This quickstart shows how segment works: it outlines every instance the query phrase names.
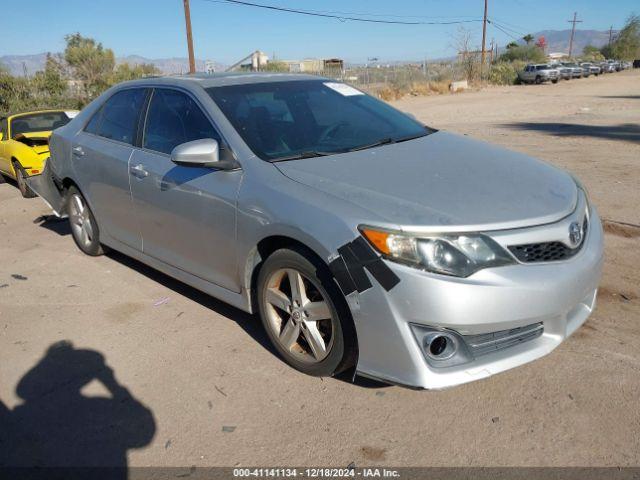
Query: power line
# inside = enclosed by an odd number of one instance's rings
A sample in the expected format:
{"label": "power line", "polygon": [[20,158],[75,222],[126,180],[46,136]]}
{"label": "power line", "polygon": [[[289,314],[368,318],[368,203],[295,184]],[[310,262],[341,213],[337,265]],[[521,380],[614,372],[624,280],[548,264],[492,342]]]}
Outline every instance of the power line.
{"label": "power line", "polygon": [[501,22],[496,22],[495,18],[493,18],[489,21],[495,26],[498,27],[498,26],[505,30],[521,37],[525,37],[523,36],[527,35],[519,31],[513,29],[505,25]]}
{"label": "power line", "polygon": [[490,20],[486,20],[497,29],[508,36],[516,41],[518,41],[522,38],[519,38],[513,35],[504,29],[494,21]]}
{"label": "power line", "polygon": [[213,3],[222,3],[246,6],[259,8],[302,15],[336,19],[342,21],[348,21],[383,24],[412,25],[450,25],[457,24],[481,22],[481,19],[458,20],[452,21],[408,21],[381,19],[365,18],[349,14],[345,15],[323,12],[307,10],[303,10],[256,3],[240,0],[201,0]]}

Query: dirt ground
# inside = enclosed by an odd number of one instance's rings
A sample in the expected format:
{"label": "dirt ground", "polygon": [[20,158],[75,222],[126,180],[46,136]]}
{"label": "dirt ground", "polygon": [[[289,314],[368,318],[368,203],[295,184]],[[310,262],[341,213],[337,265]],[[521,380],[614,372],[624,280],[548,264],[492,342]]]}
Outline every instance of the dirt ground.
{"label": "dirt ground", "polygon": [[[106,450],[114,462],[128,462],[129,466],[346,465],[431,466],[640,466],[640,229],[625,224],[640,225],[640,70],[626,72],[550,85],[490,88],[464,94],[406,99],[395,103],[431,126],[465,134],[531,154],[577,173],[588,189],[603,218],[616,222],[607,224],[606,265],[596,312],[575,335],[544,359],[491,378],[445,391],[417,391],[359,380],[354,384],[344,380],[311,378],[294,371],[273,354],[256,320],[119,254],[90,258],[80,253],[69,236],[68,224],[40,218],[49,212],[40,199],[23,200],[13,184],[0,184],[0,420],[22,403],[22,415],[34,414],[33,427],[92,449],[85,458],[103,458]],[[46,362],[26,376],[52,345],[62,341],[72,342],[54,346]]]}

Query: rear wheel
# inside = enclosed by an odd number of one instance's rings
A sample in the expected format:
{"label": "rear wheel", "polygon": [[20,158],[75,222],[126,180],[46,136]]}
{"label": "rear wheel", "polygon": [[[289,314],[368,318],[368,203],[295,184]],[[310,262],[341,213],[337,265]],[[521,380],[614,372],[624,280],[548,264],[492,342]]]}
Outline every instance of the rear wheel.
{"label": "rear wheel", "polygon": [[354,365],[356,342],[352,321],[345,301],[326,266],[305,249],[293,247],[289,249],[281,249],[269,256],[260,270],[257,287],[258,299],[261,319],[270,340],[280,355],[289,365],[306,374],[317,376],[327,376],[339,373]]}
{"label": "rear wheel", "polygon": [[536,76],[535,80],[535,84],[541,84],[542,82],[542,78],[540,76]]}
{"label": "rear wheel", "polygon": [[558,83],[558,79],[553,79],[552,82],[553,84],[557,84]]}
{"label": "rear wheel", "polygon": [[101,245],[99,241],[99,230],[93,214],[81,193],[74,187],[70,187],[67,193],[67,210],[73,239],[80,250],[88,255],[97,256],[104,253]]}
{"label": "rear wheel", "polygon": [[18,161],[14,161],[13,165],[16,177],[17,185],[21,194],[25,198],[33,198],[37,196],[34,191],[27,185],[26,180],[28,176],[23,168]]}

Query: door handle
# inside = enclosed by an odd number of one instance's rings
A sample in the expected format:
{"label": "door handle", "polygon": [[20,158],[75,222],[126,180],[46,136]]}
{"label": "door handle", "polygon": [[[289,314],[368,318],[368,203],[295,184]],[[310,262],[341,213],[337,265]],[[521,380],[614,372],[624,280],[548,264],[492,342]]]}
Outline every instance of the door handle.
{"label": "door handle", "polygon": [[85,153],[81,146],[76,146],[72,148],[72,152],[74,156],[80,157],[85,155]]}
{"label": "door handle", "polygon": [[148,172],[141,163],[136,165],[130,168],[130,173],[134,176],[140,179],[144,178],[148,176]]}

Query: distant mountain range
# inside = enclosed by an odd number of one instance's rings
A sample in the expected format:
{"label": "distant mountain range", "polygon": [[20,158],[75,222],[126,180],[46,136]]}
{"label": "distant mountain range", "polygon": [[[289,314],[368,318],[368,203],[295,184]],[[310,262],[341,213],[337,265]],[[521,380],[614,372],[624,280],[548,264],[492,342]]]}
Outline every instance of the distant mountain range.
{"label": "distant mountain range", "polygon": [[[609,31],[583,30],[576,30],[574,35],[573,50],[573,54],[581,54],[585,46],[592,45],[599,48],[607,44],[609,40]],[[565,30],[545,30],[532,34],[536,40],[541,36],[544,36],[547,44],[547,52],[563,52],[568,53],[571,33],[570,29]]]}
{"label": "distant mountain range", "polygon": [[[36,72],[44,69],[46,58],[46,53],[42,53],[31,55],[8,55],[0,57],[0,64],[4,65],[13,75],[24,75],[25,71],[28,75],[32,75]],[[153,64],[164,74],[176,74],[188,72],[189,67],[187,58],[169,58],[151,59],[140,56],[132,55],[116,58],[116,63],[128,63],[133,65],[142,63]],[[196,69],[199,71],[205,71],[205,61],[196,59]],[[223,71],[227,66],[214,62],[215,71]]]}

